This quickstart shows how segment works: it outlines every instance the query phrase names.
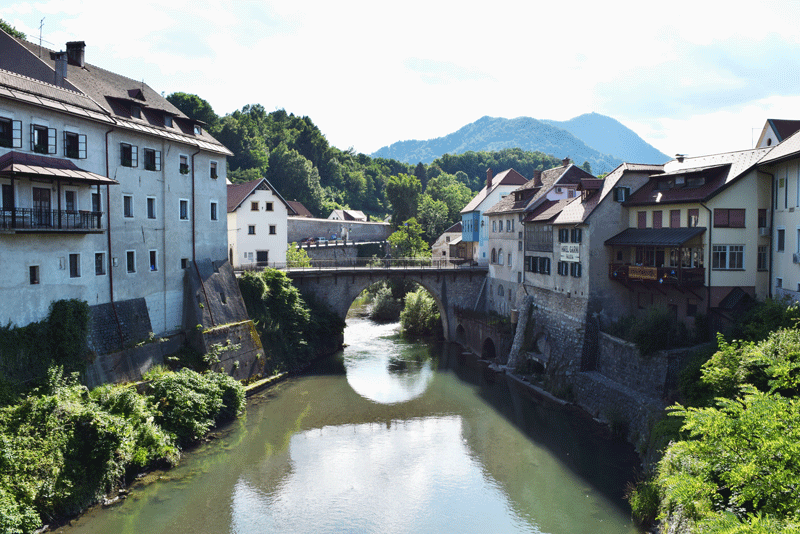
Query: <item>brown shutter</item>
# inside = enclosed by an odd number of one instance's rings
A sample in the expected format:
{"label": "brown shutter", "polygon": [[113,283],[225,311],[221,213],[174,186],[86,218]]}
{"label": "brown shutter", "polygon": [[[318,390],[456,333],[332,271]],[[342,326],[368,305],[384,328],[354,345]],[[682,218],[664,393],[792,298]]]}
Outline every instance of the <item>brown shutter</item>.
{"label": "brown shutter", "polygon": [[729,227],[729,209],[714,209],[714,227]]}
{"label": "brown shutter", "polygon": [[680,210],[671,210],[670,213],[670,227],[673,228],[680,228]]}
{"label": "brown shutter", "polygon": [[647,223],[647,213],[643,211],[639,211],[641,212],[638,212],[638,228],[646,228],[647,226],[646,221]]}
{"label": "brown shutter", "polygon": [[736,228],[745,228],[745,209],[729,209],[729,227]]}
{"label": "brown shutter", "polygon": [[654,211],[652,215],[653,219],[653,228],[662,228],[662,211],[658,210],[660,211]]}

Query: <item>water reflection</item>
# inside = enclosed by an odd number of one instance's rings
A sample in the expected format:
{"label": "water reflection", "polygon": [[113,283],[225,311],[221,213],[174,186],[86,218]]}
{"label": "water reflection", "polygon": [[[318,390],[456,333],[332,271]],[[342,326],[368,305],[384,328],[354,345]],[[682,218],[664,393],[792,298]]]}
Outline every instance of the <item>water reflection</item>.
{"label": "water reflection", "polygon": [[392,404],[406,402],[418,397],[426,391],[433,377],[433,363],[427,346],[407,342],[400,337],[397,323],[391,324],[379,325],[361,317],[349,317],[345,336],[345,348],[343,356],[348,384],[362,397],[381,404]]}

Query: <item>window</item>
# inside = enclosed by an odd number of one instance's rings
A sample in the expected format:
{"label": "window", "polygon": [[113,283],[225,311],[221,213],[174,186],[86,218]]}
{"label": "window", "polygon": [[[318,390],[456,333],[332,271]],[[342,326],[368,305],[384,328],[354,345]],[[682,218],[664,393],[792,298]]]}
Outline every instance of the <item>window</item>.
{"label": "window", "polygon": [[269,234],[272,235],[276,235],[276,225],[270,225],[269,228]]}
{"label": "window", "polygon": [[630,187],[615,187],[614,190],[614,200],[618,202],[625,202],[630,195]]}
{"label": "window", "polygon": [[768,226],[767,215],[767,209],[759,209],[758,212],[758,228],[764,228]]}
{"label": "window", "polygon": [[105,258],[105,253],[95,253],[95,274],[99,276],[100,275],[106,275]]}
{"label": "window", "polygon": [[273,202],[266,202],[266,211],[273,211]]}
{"label": "window", "polygon": [[21,131],[22,130],[21,121],[4,118],[0,118],[0,147],[11,148],[22,148]]}
{"label": "window", "polygon": [[132,118],[135,118],[140,119],[141,117],[141,106],[137,104],[131,104],[130,109],[130,113]]}
{"label": "window", "polygon": [[152,197],[147,197],[147,219],[156,219],[156,198]]}
{"label": "window", "polygon": [[31,151],[42,154],[56,154],[56,129],[34,124],[31,124]]}
{"label": "window", "polygon": [[492,249],[491,256],[491,262],[492,264],[496,264],[497,263],[497,259],[496,250],[494,249]]}
{"label": "window", "polygon": [[168,115],[164,115],[164,126],[168,127],[172,127],[173,125],[172,116]]}
{"label": "window", "polygon": [[217,207],[218,205],[216,201],[212,201],[210,205],[210,217],[212,221],[217,221],[218,219],[218,212]]}
{"label": "window", "polygon": [[782,278],[776,278],[776,288],[781,288],[783,287],[782,280],[783,282]]}
{"label": "window", "polygon": [[123,195],[123,217],[130,218],[134,217],[133,200],[133,195]]}
{"label": "window", "polygon": [[744,228],[745,226],[745,209],[723,209],[717,208],[713,212],[714,216],[713,227]]}
{"label": "window", "polygon": [[507,255],[507,266],[510,267],[512,266],[512,255],[513,254],[509,253]]}
{"label": "window", "polygon": [[188,156],[184,155],[180,155],[179,158],[179,172],[182,174],[188,174],[189,172]]}
{"label": "window", "polygon": [[255,235],[256,233],[256,229],[255,225],[249,225],[248,228],[248,235]]}
{"label": "window", "polygon": [[581,267],[582,267],[581,263],[575,262],[571,262],[570,265],[570,275],[574,277],[581,277]]}
{"label": "window", "polygon": [[75,278],[80,277],[80,254],[69,254],[69,269],[71,278]]}
{"label": "window", "polygon": [[732,270],[743,269],[744,261],[744,245],[713,245],[712,250],[712,268],[720,270]]}
{"label": "window", "polygon": [[681,214],[680,210],[670,210],[670,228],[680,228],[680,214]]}
{"label": "window", "polygon": [[131,250],[126,251],[126,268],[128,273],[136,273],[135,260],[135,251]]}
{"label": "window", "polygon": [[76,192],[68,190],[64,192],[65,196],[65,210],[69,212],[73,212],[77,211]]}
{"label": "window", "polygon": [[39,268],[38,264],[33,266],[29,266],[29,281],[30,285],[38,285],[40,282],[39,272]]}
{"label": "window", "polygon": [[558,274],[563,276],[567,276],[569,272],[569,262],[562,261],[558,261]]}
{"label": "window", "polygon": [[194,135],[201,135],[202,133],[202,128],[198,125],[194,125],[193,129],[194,133]]}
{"label": "window", "polygon": [[506,231],[509,232],[513,231],[513,220],[507,220],[506,223]]}
{"label": "window", "polygon": [[92,193],[91,198],[92,204],[92,211],[96,213],[101,211],[101,207],[100,194],[98,193]]}
{"label": "window", "polygon": [[518,241],[518,251],[522,251],[523,250],[522,245],[522,241]]}
{"label": "window", "polygon": [[211,160],[210,165],[210,178],[215,179],[219,178],[218,177],[217,170],[217,162]]}
{"label": "window", "polygon": [[492,232],[496,232],[497,231],[496,228],[496,222],[498,221],[492,221]]}
{"label": "window", "polygon": [[697,314],[697,310],[698,310],[696,302],[688,301],[687,299],[687,303],[686,314],[689,317],[695,317]]}
{"label": "window", "polygon": [[652,212],[652,228],[662,228],[662,211],[658,210]]}
{"label": "window", "polygon": [[251,202],[251,211],[258,211],[259,209],[259,203],[257,202]]}
{"label": "window", "polygon": [[757,251],[757,270],[762,271],[768,270],[768,245],[759,245]]}
{"label": "window", "polygon": [[688,227],[697,227],[699,223],[699,209],[688,209]]}
{"label": "window", "polygon": [[498,250],[498,263],[499,265],[503,265],[503,261],[504,257],[502,248]]}
{"label": "window", "polygon": [[64,131],[64,155],[69,158],[78,159],[86,159],[87,155],[87,139],[86,135],[67,131]]}
{"label": "window", "polygon": [[156,250],[150,250],[149,253],[149,268],[151,272],[153,272],[158,271],[158,267],[157,252]]}
{"label": "window", "polygon": [[559,242],[562,243],[569,242],[569,229],[560,229],[558,230]]}
{"label": "window", "polygon": [[784,252],[785,246],[785,229],[777,229],[777,235],[776,252]]}
{"label": "window", "polygon": [[551,267],[551,262],[550,258],[546,257],[540,257],[538,264],[539,273],[549,275]]}
{"label": "window", "polygon": [[161,152],[151,149],[144,148],[144,164],[145,170],[152,171],[161,171]]}
{"label": "window", "polygon": [[121,166],[128,167],[136,167],[138,164],[138,147],[125,143],[120,143],[120,162]]}
{"label": "window", "polygon": [[179,204],[179,216],[180,220],[189,220],[188,210],[189,204],[188,200],[180,199]]}
{"label": "window", "polygon": [[257,250],[256,253],[256,262],[260,264],[265,264],[269,262],[268,255],[269,251],[267,250]]}
{"label": "window", "polygon": [[504,289],[502,285],[499,285],[498,288],[497,292],[498,296],[504,296]]}
{"label": "window", "polygon": [[582,239],[582,229],[578,228],[575,228],[570,230],[571,236],[571,241],[574,243],[580,243]]}
{"label": "window", "polygon": [[646,228],[647,226],[647,213],[643,211],[639,211],[637,214],[637,227],[641,229]]}

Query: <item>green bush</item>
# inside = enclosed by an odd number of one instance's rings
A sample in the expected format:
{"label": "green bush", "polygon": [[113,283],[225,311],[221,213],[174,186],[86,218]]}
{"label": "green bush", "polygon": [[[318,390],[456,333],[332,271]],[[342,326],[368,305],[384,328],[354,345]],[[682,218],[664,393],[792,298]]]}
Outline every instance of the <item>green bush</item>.
{"label": "green bush", "polygon": [[631,507],[634,520],[640,525],[648,527],[654,522],[658,514],[659,498],[659,492],[658,487],[653,479],[649,478],[635,483],[629,483],[626,489],[625,497],[628,501]]}
{"label": "green bush", "polygon": [[399,319],[403,307],[401,300],[394,298],[392,294],[392,290],[387,286],[383,285],[374,296],[369,316],[374,322],[385,323],[394,322]]}
{"label": "green bush", "polygon": [[406,295],[405,301],[405,305],[400,315],[401,326],[405,334],[422,336],[423,335],[434,335],[441,334],[442,329],[440,313],[436,302],[424,288],[420,288],[415,291]]}
{"label": "green bush", "polygon": [[800,318],[800,307],[788,299],[777,299],[769,298],[762,302],[758,303],[737,319],[732,332],[731,339],[736,339],[748,341],[759,341],[767,338],[771,332],[780,329],[796,327]]}

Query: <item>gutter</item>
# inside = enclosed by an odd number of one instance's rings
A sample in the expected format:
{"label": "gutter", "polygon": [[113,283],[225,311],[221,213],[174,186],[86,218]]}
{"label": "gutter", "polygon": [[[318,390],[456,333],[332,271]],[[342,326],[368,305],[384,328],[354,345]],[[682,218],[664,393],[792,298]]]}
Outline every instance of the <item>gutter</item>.
{"label": "gutter", "polygon": [[711,301],[711,285],[712,263],[712,246],[713,224],[713,211],[707,207],[704,202],[700,202],[700,205],[708,211],[709,215],[708,236],[709,236],[708,241],[708,273],[707,296],[707,304],[706,315],[710,317]]}
{"label": "gutter", "polygon": [[[106,184],[106,191],[107,235],[108,260],[108,264],[107,268],[109,280],[109,297],[117,327],[120,344],[122,346],[124,342],[121,326],[114,300],[113,271],[111,228],[111,218],[110,185]],[[106,177],[110,179],[109,146],[109,136],[115,129],[113,127],[105,133],[105,149]]]}

